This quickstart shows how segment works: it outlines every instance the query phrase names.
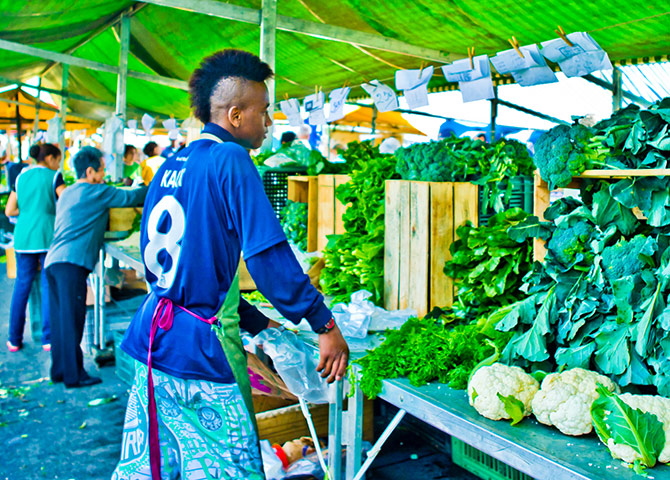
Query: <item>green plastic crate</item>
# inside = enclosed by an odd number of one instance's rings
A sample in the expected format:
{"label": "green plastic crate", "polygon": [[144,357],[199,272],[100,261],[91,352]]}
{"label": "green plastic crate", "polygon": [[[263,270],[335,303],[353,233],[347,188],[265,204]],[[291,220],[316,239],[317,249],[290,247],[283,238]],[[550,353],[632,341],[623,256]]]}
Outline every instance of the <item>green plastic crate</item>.
{"label": "green plastic crate", "polygon": [[135,363],[134,359],[121,349],[120,345],[126,330],[116,330],[113,332],[115,359],[115,373],[122,381],[130,385],[133,383],[135,372]]}
{"label": "green plastic crate", "polygon": [[456,438],[452,436],[452,461],[457,465],[465,469],[484,480],[533,480],[533,478],[515,469]]}
{"label": "green plastic crate", "polygon": [[[534,181],[533,177],[528,177],[518,176],[510,179],[512,186],[512,191],[508,208],[520,208],[531,214],[533,213],[534,201]],[[483,226],[487,225],[489,218],[496,214],[491,207],[484,211],[482,207],[484,203],[483,192],[481,185],[478,190],[479,202],[479,213],[478,211],[479,226]]]}

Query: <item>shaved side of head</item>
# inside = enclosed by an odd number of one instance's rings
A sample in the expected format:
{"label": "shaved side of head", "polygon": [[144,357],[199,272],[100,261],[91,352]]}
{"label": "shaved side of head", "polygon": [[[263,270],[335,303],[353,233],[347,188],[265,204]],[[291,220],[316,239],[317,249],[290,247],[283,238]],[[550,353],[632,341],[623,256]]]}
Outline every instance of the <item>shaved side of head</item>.
{"label": "shaved side of head", "polygon": [[226,117],[231,107],[238,107],[241,111],[246,108],[248,101],[248,90],[249,80],[239,77],[225,77],[220,79],[213,89],[210,97],[211,113],[211,118],[216,122],[218,119]]}

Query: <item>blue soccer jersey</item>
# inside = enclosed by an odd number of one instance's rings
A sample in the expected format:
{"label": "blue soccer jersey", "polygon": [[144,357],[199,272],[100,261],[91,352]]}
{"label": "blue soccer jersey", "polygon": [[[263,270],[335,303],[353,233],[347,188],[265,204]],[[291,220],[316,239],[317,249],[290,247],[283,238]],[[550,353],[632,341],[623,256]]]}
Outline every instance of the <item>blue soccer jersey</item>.
{"label": "blue soccer jersey", "polygon": [[[209,123],[203,132],[218,136],[224,143],[208,139],[197,140],[165,161],[152,180],[145,201],[141,232],[141,250],[151,291],[131,322],[122,345],[126,352],[141,362],[146,362],[149,326],[159,297],[164,297],[204,318],[213,317],[224,300],[238,267],[241,253],[248,258],[287,240],[265,193],[260,177],[246,150],[234,142],[234,138],[220,126]],[[177,377],[201,379],[232,384],[234,379],[217,338],[209,325],[176,308],[173,326],[168,332],[158,329],[152,353],[152,362],[156,368]]]}

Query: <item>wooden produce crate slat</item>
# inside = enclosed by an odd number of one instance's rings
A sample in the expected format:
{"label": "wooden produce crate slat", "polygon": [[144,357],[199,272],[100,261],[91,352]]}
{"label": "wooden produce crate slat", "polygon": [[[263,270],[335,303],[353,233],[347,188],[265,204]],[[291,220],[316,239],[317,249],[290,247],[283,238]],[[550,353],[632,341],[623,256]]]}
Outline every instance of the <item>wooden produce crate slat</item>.
{"label": "wooden produce crate slat", "polygon": [[385,253],[384,274],[385,306],[388,310],[414,308],[421,317],[435,306],[445,307],[453,304],[454,294],[453,281],[443,273],[445,263],[451,256],[449,248],[457,238],[456,229],[467,221],[477,224],[478,216],[478,186],[469,183],[447,182],[426,182],[391,180],[386,182],[385,211]]}
{"label": "wooden produce crate slat", "polygon": [[336,188],[350,180],[349,175],[318,175],[318,219],[317,250],[322,251],[326,246],[328,242],[327,235],[336,234],[343,234],[345,230],[342,217],[347,208],[336,197]]}

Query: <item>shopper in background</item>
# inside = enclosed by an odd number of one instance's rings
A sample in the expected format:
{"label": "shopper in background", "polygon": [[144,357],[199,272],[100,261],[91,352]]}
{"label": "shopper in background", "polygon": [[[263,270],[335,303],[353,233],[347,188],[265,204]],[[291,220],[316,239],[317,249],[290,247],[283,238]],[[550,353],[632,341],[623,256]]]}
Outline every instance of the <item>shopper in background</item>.
{"label": "shopper in background", "polygon": [[126,186],[132,185],[135,179],[141,177],[140,173],[139,153],[136,147],[132,145],[125,145],[123,160],[124,164],[123,171],[123,181]]}
{"label": "shopper in background", "polygon": [[[50,351],[50,318],[48,306],[49,293],[44,268],[45,257],[53,237],[57,198],[66,188],[61,174],[57,172],[60,164],[61,153],[57,146],[45,144],[39,147],[36,164],[23,170],[15,181],[16,190],[11,192],[5,210],[7,216],[18,216],[14,234],[14,247],[16,254],[17,275],[14,286],[10,308],[10,326],[7,347],[12,352],[18,351],[22,346],[26,315],[26,308],[32,285],[40,267],[42,271],[42,346],[45,351]],[[33,146],[30,153],[35,153]]]}
{"label": "shopper in background", "polygon": [[290,146],[297,137],[295,133],[296,132],[288,131],[282,134],[280,142],[282,147],[286,146]]}
{"label": "shopper in background", "polygon": [[143,149],[143,153],[147,158],[141,162],[141,176],[145,185],[148,186],[158,169],[166,159],[160,155],[160,148],[156,142],[150,140]]}
{"label": "shopper in background", "polygon": [[118,189],[104,184],[105,168],[101,151],[93,147],[84,147],[74,157],[73,161],[77,178],[76,183],[66,189],[57,205],[54,238],[45,261],[49,291],[49,300],[52,322],[51,378],[53,382],[64,382],[67,388],[87,386],[102,382],[100,378],[89,376],[84,368],[82,351],[80,347],[86,315],[86,279],[97,263],[99,251],[104,241],[104,234],[109,218],[109,208],[135,206],[143,202],[146,192],[145,187],[130,190]]}
{"label": "shopper in background", "polygon": [[120,348],[136,360],[136,373],[127,408],[121,458],[112,479],[209,478],[264,479],[245,353],[240,336],[240,327],[255,335],[274,323],[240,298],[238,272],[241,251],[258,288],[286,318],[298,324],[304,317],[319,336],[320,364],[318,369],[330,382],[343,377],[348,361],[348,347],[323,299],[304,274],[287,241],[248,151],[260,147],[272,122],[268,113],[269,101],[265,81],[273,75],[271,68],[255,55],[237,50],[225,50],[205,59],[190,79],[190,97],[196,115],[205,125],[200,138],[164,163],[149,189],[143,214],[140,245],[150,291],[129,325]]}
{"label": "shopper in background", "polygon": [[29,150],[29,158],[21,162],[9,162],[6,167],[8,184],[11,191],[16,191],[16,179],[23,170],[31,165],[30,158],[34,163],[38,162],[38,159],[40,151],[40,144],[33,144]]}

